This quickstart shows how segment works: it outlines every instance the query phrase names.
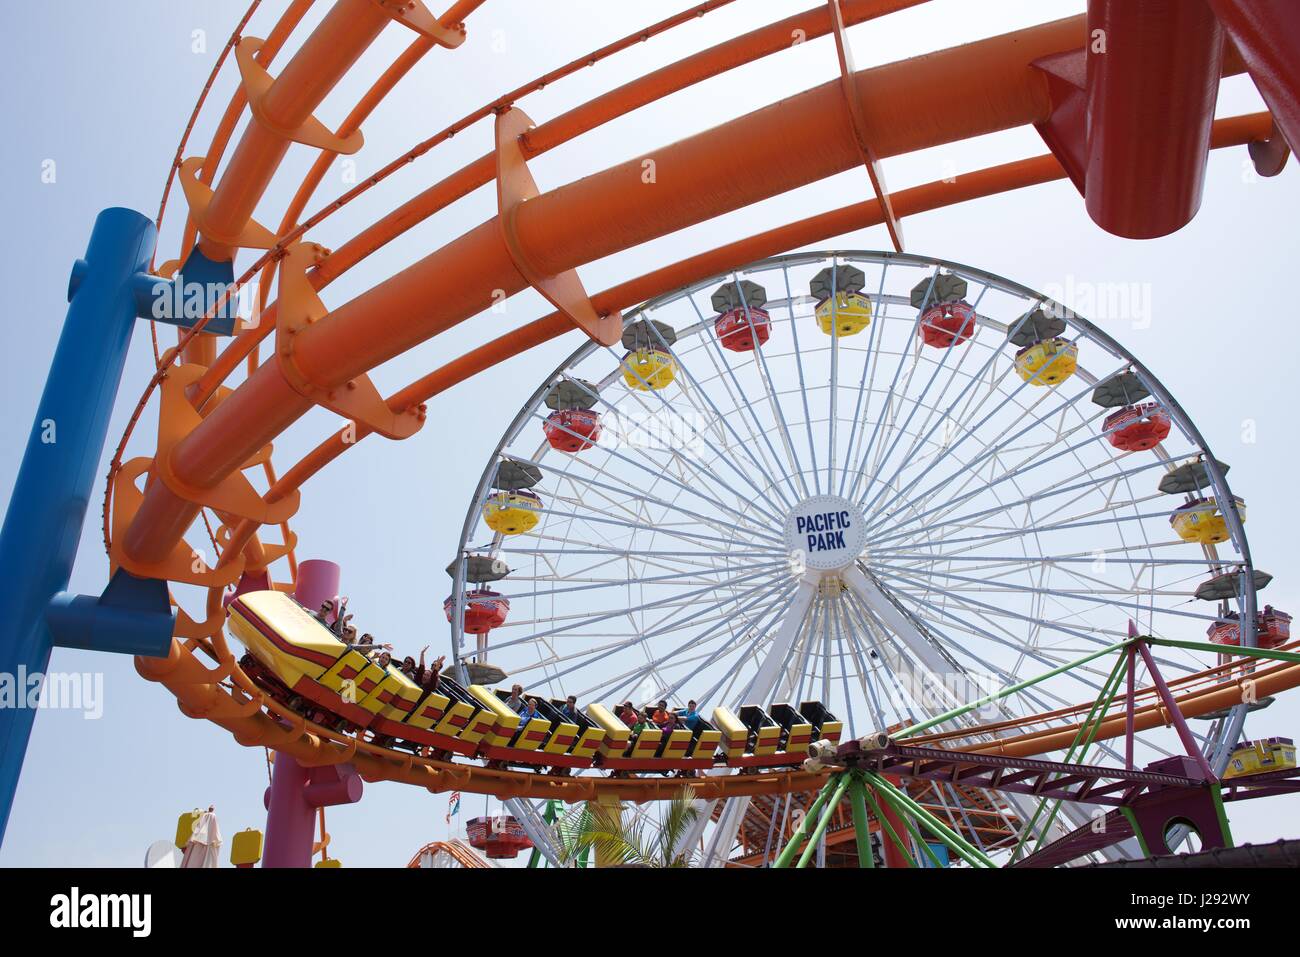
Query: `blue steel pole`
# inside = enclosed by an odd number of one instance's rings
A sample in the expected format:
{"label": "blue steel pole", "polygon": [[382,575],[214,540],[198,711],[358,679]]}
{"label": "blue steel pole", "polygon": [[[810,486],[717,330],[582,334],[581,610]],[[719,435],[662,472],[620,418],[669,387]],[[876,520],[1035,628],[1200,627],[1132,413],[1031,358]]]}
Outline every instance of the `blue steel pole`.
{"label": "blue steel pole", "polygon": [[112,207],[97,216],[84,260],[76,262],[69,288],[69,308],[0,534],[0,577],[4,590],[5,611],[0,628],[0,681],[9,681],[14,694],[0,709],[0,841],[8,821],[35,714],[27,689],[40,686],[55,642],[45,615],[53,599],[67,588],[138,309],[131,282],[147,270],[157,241],[154,223],[137,211]]}

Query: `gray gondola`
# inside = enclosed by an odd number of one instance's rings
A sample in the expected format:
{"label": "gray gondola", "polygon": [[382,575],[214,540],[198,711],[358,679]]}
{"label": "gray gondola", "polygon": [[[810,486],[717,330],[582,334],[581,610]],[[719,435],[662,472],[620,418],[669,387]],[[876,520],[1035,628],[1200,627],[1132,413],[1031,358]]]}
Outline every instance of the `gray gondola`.
{"label": "gray gondola", "polygon": [[585,380],[573,378],[574,379],[564,379],[556,383],[547,394],[544,401],[547,407],[556,411],[574,410],[581,409],[585,410],[593,408],[599,399],[599,390],[596,385]]}
{"label": "gray gondola", "polygon": [[622,345],[630,351],[658,349],[662,350],[665,346],[671,347],[677,340],[677,334],[673,327],[661,321],[646,319],[640,319],[630,323],[625,327],[622,337]]}
{"label": "gray gondola", "polygon": [[924,309],[935,304],[959,301],[965,299],[968,289],[967,281],[954,274],[940,271],[937,275],[922,280],[911,290],[910,299],[912,306],[918,309]]}
{"label": "gray gondola", "polygon": [[529,489],[537,485],[542,480],[543,474],[539,467],[530,463],[512,459],[504,459],[499,465],[492,482],[494,488],[506,491],[516,491]]}
{"label": "gray gondola", "polygon": [[714,291],[711,297],[712,308],[718,313],[723,314],[744,307],[751,309],[762,309],[769,300],[764,286],[750,280],[728,281]]}
{"label": "gray gondola", "polygon": [[811,294],[819,303],[825,301],[838,294],[858,294],[865,288],[866,274],[859,268],[846,264],[842,264],[833,268],[827,267],[818,272],[810,282],[809,289]]}
{"label": "gray gondola", "polygon": [[1117,408],[1136,404],[1151,396],[1150,391],[1135,372],[1130,370],[1115,375],[1099,384],[1093,391],[1092,403],[1104,408]]}
{"label": "gray gondola", "polygon": [[[486,584],[504,579],[510,574],[511,570],[505,562],[498,558],[488,555],[470,555],[465,557],[465,581],[476,584]],[[446,569],[447,574],[454,579],[460,560],[452,560]]]}
{"label": "gray gondola", "polygon": [[[1198,459],[1183,464],[1165,474],[1161,479],[1158,486],[1159,491],[1166,494],[1188,494],[1208,487],[1213,483],[1204,460]],[[1222,475],[1226,474],[1230,468],[1227,464],[1214,460]]]}
{"label": "gray gondola", "polygon": [[1012,324],[1008,334],[1009,341],[1018,346],[1026,348],[1038,342],[1060,337],[1067,327],[1064,318],[1053,315],[1039,307],[1022,320]]}
{"label": "gray gondola", "polygon": [[[1239,569],[1209,579],[1197,587],[1194,594],[1196,598],[1209,601],[1221,601],[1239,596],[1241,573]],[[1253,583],[1255,591],[1261,591],[1272,581],[1273,575],[1257,569],[1253,572]]]}

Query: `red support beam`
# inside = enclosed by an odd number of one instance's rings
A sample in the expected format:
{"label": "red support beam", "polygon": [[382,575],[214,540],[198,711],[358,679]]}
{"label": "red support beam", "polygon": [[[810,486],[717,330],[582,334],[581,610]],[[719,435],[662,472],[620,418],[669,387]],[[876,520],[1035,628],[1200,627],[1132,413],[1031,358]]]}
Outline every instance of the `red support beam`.
{"label": "red support beam", "polygon": [[1088,133],[1085,200],[1090,217],[1105,230],[1122,237],[1138,239],[1156,238],[1173,232],[1190,222],[1200,205],[1223,56],[1223,32],[1204,0],[1090,0],[1088,11],[1087,109]]}
{"label": "red support beam", "polygon": [[1292,0],[1207,0],[1224,31],[1235,46],[1262,97],[1275,118],[1280,131],[1293,151],[1300,142],[1300,4]]}

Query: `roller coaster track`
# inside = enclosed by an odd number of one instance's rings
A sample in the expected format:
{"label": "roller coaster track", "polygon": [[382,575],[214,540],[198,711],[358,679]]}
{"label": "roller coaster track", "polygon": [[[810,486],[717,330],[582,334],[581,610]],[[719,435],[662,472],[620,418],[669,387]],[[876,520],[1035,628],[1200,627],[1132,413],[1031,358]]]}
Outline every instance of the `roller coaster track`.
{"label": "roller coaster track", "polygon": [[[337,154],[358,144],[362,124],[413,66],[437,46],[450,58],[481,0],[460,0],[438,18],[421,19],[384,0],[338,0],[274,78],[267,72],[313,4],[292,0],[263,41],[241,34],[261,1],[252,4],[221,54],[182,137],[159,207],[161,225],[178,177],[190,202],[180,255],[196,244],[210,259],[231,258],[240,247],[262,250],[214,309],[161,354],[146,386],[112,461],[103,512],[104,539],[113,568],[207,589],[207,608],[196,618],[178,607],[177,636],[166,659],[137,658],[138,673],[173,692],[184,714],[213,721],[245,745],[274,748],[309,766],[351,761],[366,780],[392,780],[427,788],[576,802],[608,795],[635,802],[671,796],[681,781],[554,776],[435,761],[389,751],[323,729],[275,706],[240,669],[223,633],[225,589],[241,579],[272,583],[268,568],[282,557],[296,577],[295,539],[288,525],[304,483],[371,433],[407,436],[424,424],[423,402],[503,361],[574,329],[583,311],[605,318],[657,295],[796,247],[908,215],[1063,178],[1067,172],[1053,155],[1037,156],[915,187],[799,220],[664,266],[562,308],[450,361],[384,399],[368,383],[370,369],[487,309],[493,290],[509,296],[600,258],[862,164],[864,128],[874,157],[889,157],[1052,118],[1053,98],[1035,61],[1084,47],[1086,18],[1070,18],[850,74],[654,152],[660,170],[690,169],[690,176],[662,175],[652,198],[641,187],[639,157],[516,204],[502,194],[504,212],[346,303],[326,311],[314,295],[418,224],[492,180],[512,149],[525,161],[654,101],[789,47],[792,35],[811,39],[835,32],[836,2],[846,27],[917,5],[924,0],[838,0],[740,35],[641,77],[513,138],[507,133],[527,125],[516,104],[538,90],[731,2],[703,2],[520,87],[422,141],[348,191],[300,219]],[[499,149],[426,188],[331,252],[304,240],[312,228],[471,125],[495,116]],[[915,738],[916,743],[1025,756],[1068,746],[1088,705],[1000,724]],[[1246,680],[1260,698],[1300,685],[1300,664],[1216,667],[1174,683],[1180,707],[1189,718],[1241,703]],[[404,18],[418,33],[333,132],[312,126],[312,113],[392,20]],[[270,443],[316,405],[357,410],[355,428],[331,434],[280,475],[271,464]],[[255,224],[252,215],[292,142],[321,150],[274,232]],[[783,772],[702,777],[687,782],[702,799],[816,788],[817,774]],[[246,82],[226,106],[203,158],[183,156],[212,84],[233,51]],[[219,306],[258,275],[263,318],[221,348],[204,329]],[[1262,113],[1215,121],[1210,146],[1220,148],[1266,141],[1275,129],[1271,115]],[[163,411],[155,455],[124,462],[125,450],[150,400],[161,391]],[[201,516],[218,557],[212,566],[199,562],[184,536]],[[1150,688],[1138,692],[1137,731],[1169,723]],[[241,495],[244,470],[261,468],[267,492]],[[218,178],[217,172],[251,98],[253,116]],[[1102,721],[1101,738],[1123,733],[1123,715]],[[340,406],[335,394],[354,389],[371,401]],[[261,542],[262,525],[280,525],[281,544]],[[1225,76],[1245,69],[1230,51],[1222,59]],[[791,139],[818,142],[817,150],[788,151]],[[750,143],[740,167],[729,144]],[[262,361],[260,346],[274,332],[276,348]],[[266,293],[278,273],[280,298],[272,303]],[[963,741],[976,733],[996,735],[996,743]],[[246,379],[226,385],[242,364]]]}

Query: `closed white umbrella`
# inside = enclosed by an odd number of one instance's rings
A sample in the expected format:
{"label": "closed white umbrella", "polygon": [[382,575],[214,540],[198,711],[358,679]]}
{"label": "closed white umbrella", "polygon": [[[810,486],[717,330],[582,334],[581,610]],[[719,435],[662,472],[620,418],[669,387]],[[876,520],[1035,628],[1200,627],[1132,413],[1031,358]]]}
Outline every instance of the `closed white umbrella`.
{"label": "closed white umbrella", "polygon": [[194,826],[191,838],[185,846],[180,866],[182,868],[218,868],[219,851],[222,842],[214,809],[211,805],[208,810],[201,813]]}

